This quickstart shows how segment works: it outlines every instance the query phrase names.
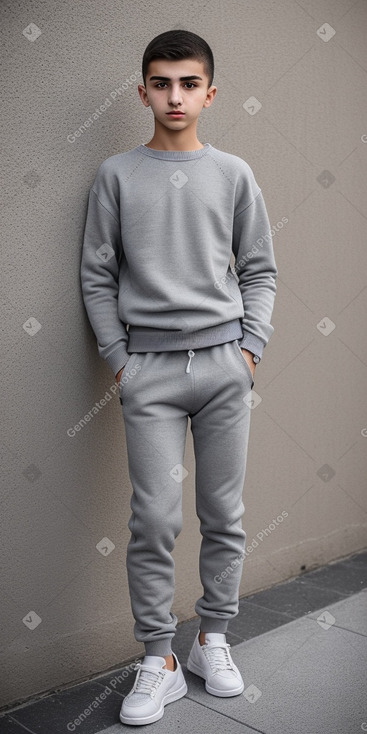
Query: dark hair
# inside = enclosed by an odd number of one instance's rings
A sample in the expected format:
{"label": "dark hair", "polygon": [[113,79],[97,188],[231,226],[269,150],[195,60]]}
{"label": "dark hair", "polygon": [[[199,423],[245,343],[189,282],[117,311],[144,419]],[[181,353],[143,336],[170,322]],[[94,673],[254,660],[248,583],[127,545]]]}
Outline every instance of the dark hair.
{"label": "dark hair", "polygon": [[162,33],[152,39],[146,48],[143,56],[142,65],[142,71],[144,86],[146,83],[146,77],[149,63],[155,59],[168,59],[173,60],[187,58],[191,58],[204,63],[204,70],[209,79],[209,88],[212,84],[214,75],[214,61],[213,54],[210,47],[204,39],[192,32],[184,30],[171,30]]}

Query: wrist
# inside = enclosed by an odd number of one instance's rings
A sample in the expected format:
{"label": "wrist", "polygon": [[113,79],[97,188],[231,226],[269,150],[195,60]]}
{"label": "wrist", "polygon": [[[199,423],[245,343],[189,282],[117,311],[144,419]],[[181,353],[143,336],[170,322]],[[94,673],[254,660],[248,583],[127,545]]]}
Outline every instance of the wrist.
{"label": "wrist", "polygon": [[250,359],[252,363],[256,366],[261,360],[260,356],[249,350],[245,348],[241,348],[242,353],[243,352],[246,352],[249,356]]}

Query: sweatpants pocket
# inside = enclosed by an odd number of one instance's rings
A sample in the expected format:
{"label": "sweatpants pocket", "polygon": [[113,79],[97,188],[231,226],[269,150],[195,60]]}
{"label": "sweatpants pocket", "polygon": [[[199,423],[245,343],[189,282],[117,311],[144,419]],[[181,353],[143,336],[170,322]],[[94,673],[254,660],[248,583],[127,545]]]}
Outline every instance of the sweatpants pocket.
{"label": "sweatpants pocket", "polygon": [[135,352],[130,355],[128,360],[124,366],[122,376],[121,374],[120,380],[118,384],[119,388],[120,403],[122,404],[123,400],[122,399],[123,389],[125,385],[126,385],[133,375],[129,374],[129,369],[137,355]]}
{"label": "sweatpants pocket", "polygon": [[251,383],[251,390],[254,385],[254,381],[252,373],[250,368],[243,354],[242,353],[241,348],[239,344],[239,340],[237,338],[235,341],[236,349],[235,351],[240,359],[244,366],[248,376],[250,377]]}

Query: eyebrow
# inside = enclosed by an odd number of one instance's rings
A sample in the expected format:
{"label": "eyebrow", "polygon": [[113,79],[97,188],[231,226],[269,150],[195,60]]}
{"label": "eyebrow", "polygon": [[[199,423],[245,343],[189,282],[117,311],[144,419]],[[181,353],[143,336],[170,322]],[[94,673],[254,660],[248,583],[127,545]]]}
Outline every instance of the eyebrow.
{"label": "eyebrow", "polygon": [[[188,81],[196,79],[197,80],[202,80],[202,77],[201,77],[197,75],[189,75],[191,76],[180,77],[179,81]],[[172,80],[168,77],[160,76],[151,76],[149,80],[150,81],[155,80],[170,81]]]}

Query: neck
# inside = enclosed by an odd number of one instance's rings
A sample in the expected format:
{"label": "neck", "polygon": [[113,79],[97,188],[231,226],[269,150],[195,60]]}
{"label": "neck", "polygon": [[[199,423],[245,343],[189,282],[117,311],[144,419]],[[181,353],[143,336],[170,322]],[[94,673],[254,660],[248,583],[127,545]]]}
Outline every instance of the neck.
{"label": "neck", "polygon": [[175,131],[168,130],[156,121],[155,122],[155,131],[152,139],[145,145],[148,147],[159,150],[176,151],[190,151],[202,149],[205,146],[198,140],[196,132],[196,124],[194,130],[189,127],[183,130]]}

